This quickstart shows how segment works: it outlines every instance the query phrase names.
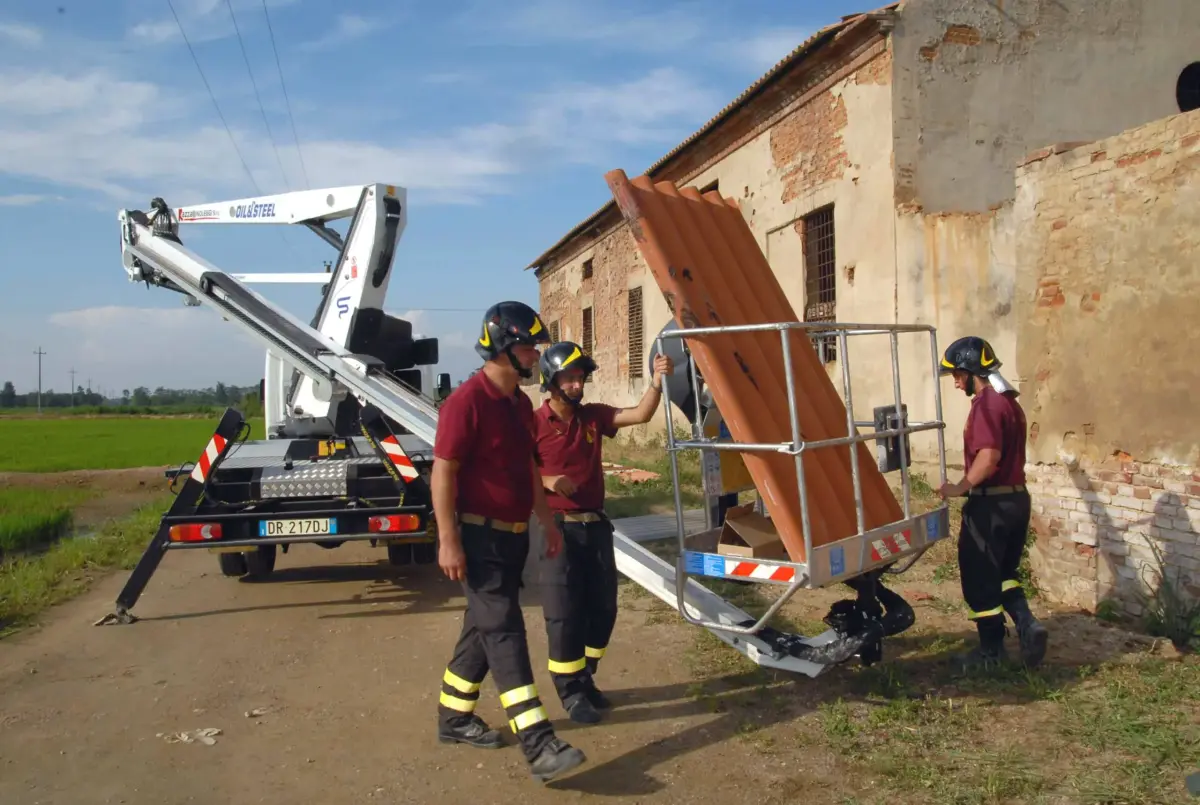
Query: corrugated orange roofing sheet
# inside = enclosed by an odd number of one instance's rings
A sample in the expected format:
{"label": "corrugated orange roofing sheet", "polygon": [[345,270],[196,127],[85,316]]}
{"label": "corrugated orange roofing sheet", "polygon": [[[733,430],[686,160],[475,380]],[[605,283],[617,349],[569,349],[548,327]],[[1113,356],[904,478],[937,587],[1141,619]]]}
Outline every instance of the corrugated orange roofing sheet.
{"label": "corrugated orange roofing sheet", "polygon": [[[693,187],[680,189],[670,182],[654,182],[644,175],[630,181],[622,170],[605,174],[613,197],[680,328],[795,322],[796,316],[736,202],[715,192],[702,194]],[[746,443],[791,443],[792,436],[782,339],[777,330],[692,337],[686,341],[735,441]],[[813,547],[823,546],[858,533],[849,446],[820,448],[802,454]],[[806,442],[847,436],[846,410],[805,331],[793,329],[789,335],[800,434]],[[746,452],[742,457],[793,561],[807,561],[796,463],[792,457],[780,453]],[[865,444],[858,444],[858,463],[864,502],[866,531],[903,519],[903,512]]]}
{"label": "corrugated orange roofing sheet", "polygon": [[[762,90],[788,70],[816,52],[839,32],[863,17],[895,8],[901,4],[896,1],[870,12],[847,15],[836,23],[823,27],[790,52],[691,135],[661,157],[645,171],[645,175],[652,176],[673,158],[701,139],[737,109],[743,106]],[[577,225],[528,265],[526,269],[538,267],[552,254],[595,222],[614,205],[610,200]]]}

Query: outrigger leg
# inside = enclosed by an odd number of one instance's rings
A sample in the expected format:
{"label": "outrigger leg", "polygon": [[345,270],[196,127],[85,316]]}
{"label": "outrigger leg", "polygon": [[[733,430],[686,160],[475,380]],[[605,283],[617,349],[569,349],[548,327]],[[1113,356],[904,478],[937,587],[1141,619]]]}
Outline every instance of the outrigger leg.
{"label": "outrigger leg", "polygon": [[170,546],[170,528],[175,521],[195,511],[204,494],[208,477],[241,435],[245,420],[237,409],[227,408],[215,431],[168,511],[162,518],[154,535],[117,598],[115,610],[96,621],[94,625],[133,624],[138,620],[130,611],[136,603]]}

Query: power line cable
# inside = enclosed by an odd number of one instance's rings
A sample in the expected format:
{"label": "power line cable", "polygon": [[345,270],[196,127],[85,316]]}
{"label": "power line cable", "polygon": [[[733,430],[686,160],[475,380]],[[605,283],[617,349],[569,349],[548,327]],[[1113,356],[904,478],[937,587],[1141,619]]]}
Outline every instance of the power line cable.
{"label": "power line cable", "polygon": [[191,44],[171,0],[167,0],[167,4],[174,18],[199,74],[220,119],[229,137],[234,149],[243,168],[255,189],[257,194],[262,195],[262,191],[255,179],[244,158],[228,124],[223,114]]}
{"label": "power line cable", "polygon": [[266,0],[262,0],[262,5],[267,24],[271,45],[278,71],[282,90],[301,168],[303,173],[306,191],[311,188],[299,141],[294,118],[292,111],[284,77],[267,6]]}
{"label": "power line cable", "polygon": [[248,55],[232,5],[231,0],[226,0],[226,5],[231,17],[235,32],[260,110],[268,136],[284,181],[284,185],[287,190],[291,190],[291,186],[272,132],[257,84],[254,78]]}

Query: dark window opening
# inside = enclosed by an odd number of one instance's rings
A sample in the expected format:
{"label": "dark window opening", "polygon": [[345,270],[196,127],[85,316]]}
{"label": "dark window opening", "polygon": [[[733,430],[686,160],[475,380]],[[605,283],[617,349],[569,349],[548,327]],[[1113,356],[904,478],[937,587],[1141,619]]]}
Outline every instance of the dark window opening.
{"label": "dark window opening", "polygon": [[713,180],[713,181],[704,186],[699,191],[702,195],[711,191],[719,191],[719,180]]}
{"label": "dark window opening", "polygon": [[548,329],[551,340],[554,344],[560,342],[560,326],[559,321],[556,320],[551,322]]}
{"label": "dark window opening", "polygon": [[[803,241],[805,280],[804,318],[806,322],[832,322],[836,320],[836,291],[834,213],[834,206],[830,205],[813,212],[803,218]],[[814,345],[824,364],[836,360],[836,339],[833,335],[814,339]]]}
{"label": "dark window opening", "polygon": [[1189,112],[1200,108],[1200,62],[1193,62],[1185,67],[1181,72],[1177,80],[1176,97],[1178,107],[1181,112]]}
{"label": "dark window opening", "polygon": [[586,259],[582,265],[582,279],[589,279],[593,277],[593,259]]}
{"label": "dark window opening", "polygon": [[583,309],[582,328],[582,342],[580,345],[584,353],[590,356],[592,354],[593,328],[593,307],[588,307]]}

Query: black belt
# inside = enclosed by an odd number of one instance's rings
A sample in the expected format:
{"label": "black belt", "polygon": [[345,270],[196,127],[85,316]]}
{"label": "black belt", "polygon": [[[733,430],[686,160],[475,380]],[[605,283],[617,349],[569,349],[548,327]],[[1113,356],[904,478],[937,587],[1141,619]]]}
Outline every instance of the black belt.
{"label": "black belt", "polygon": [[1026,486],[1022,484],[1018,485],[1003,485],[976,487],[971,489],[967,492],[968,496],[990,496],[1019,493],[1026,491]]}

